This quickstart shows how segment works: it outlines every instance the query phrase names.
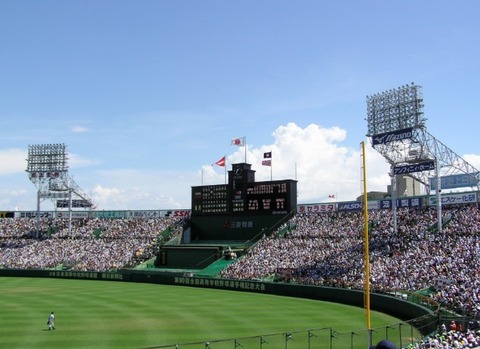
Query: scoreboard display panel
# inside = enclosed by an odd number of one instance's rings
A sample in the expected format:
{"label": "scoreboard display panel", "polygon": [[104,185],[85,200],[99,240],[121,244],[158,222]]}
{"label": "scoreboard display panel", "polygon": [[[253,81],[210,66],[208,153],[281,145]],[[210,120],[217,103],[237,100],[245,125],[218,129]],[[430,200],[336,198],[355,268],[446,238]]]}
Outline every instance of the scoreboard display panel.
{"label": "scoreboard display panel", "polygon": [[271,215],[284,215],[296,209],[297,202],[296,181],[292,180],[280,180],[278,181],[237,183],[235,186],[223,185],[219,185],[195,187],[192,188],[192,216],[211,215],[248,215],[252,214]]}
{"label": "scoreboard display panel", "polygon": [[192,187],[192,215],[202,215],[204,214],[209,215],[228,214],[228,189],[227,185],[208,185],[206,186],[202,186]]}
{"label": "scoreboard display panel", "polygon": [[[247,183],[244,190],[245,190],[243,211],[239,210],[233,212],[235,213],[250,214],[286,214],[296,207],[296,191],[294,187],[295,181],[283,180],[281,181],[267,182]],[[292,203],[294,200],[294,205],[292,208]],[[292,193],[295,196],[292,198]]]}

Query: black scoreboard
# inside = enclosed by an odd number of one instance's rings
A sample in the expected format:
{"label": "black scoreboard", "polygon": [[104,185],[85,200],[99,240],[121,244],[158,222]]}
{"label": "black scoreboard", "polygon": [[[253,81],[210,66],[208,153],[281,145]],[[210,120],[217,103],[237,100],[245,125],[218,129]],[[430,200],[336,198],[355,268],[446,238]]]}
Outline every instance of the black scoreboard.
{"label": "black scoreboard", "polygon": [[229,183],[224,185],[212,185],[192,187],[192,216],[215,215],[248,215],[252,214],[271,215],[285,215],[296,209],[297,203],[296,180],[284,180],[260,182],[254,182],[254,171],[250,169],[250,164],[233,164],[233,168],[229,175]]}
{"label": "black scoreboard", "polygon": [[229,191],[227,185],[208,185],[204,186],[192,187],[192,215],[215,214],[228,214],[228,193]]}

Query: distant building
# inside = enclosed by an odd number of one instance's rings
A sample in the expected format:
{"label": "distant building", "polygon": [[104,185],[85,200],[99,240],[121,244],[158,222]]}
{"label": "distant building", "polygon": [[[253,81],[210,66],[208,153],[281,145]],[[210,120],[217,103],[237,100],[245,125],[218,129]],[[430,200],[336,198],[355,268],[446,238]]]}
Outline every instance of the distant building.
{"label": "distant building", "polygon": [[[422,184],[417,180],[409,176],[405,175],[397,175],[396,182],[397,180],[397,190],[396,197],[403,197],[416,196],[423,195],[422,190]],[[390,184],[387,188],[389,196],[393,195],[392,194],[392,189]]]}
{"label": "distant building", "polygon": [[[376,201],[385,199],[390,197],[390,194],[387,192],[373,191],[369,191],[371,192],[367,192],[367,200],[370,201]],[[363,195],[357,197],[356,201],[361,202],[363,201]]]}
{"label": "distant building", "polygon": [[[397,180],[397,191],[396,195],[399,199],[401,197],[405,197],[418,196],[423,195],[422,190],[422,184],[415,179],[406,175],[397,175],[396,182]],[[381,200],[393,197],[392,196],[392,186],[388,184],[387,188],[387,192],[375,191],[371,191],[367,193],[367,200]],[[355,201],[363,201],[363,196],[359,196]]]}

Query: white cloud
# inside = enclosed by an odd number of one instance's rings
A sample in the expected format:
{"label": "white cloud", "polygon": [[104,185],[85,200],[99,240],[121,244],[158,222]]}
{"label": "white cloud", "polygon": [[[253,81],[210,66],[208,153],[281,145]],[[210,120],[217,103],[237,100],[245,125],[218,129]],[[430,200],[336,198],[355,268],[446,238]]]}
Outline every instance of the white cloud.
{"label": "white cloud", "polygon": [[34,207],[36,201],[35,196],[36,191],[32,189],[33,197],[28,190],[24,188],[16,189],[8,189],[0,188],[0,209],[5,210],[13,210],[16,208],[25,208],[29,207],[25,204],[33,198],[32,205]]}
{"label": "white cloud", "polygon": [[89,129],[86,127],[82,125],[75,125],[71,127],[71,131],[75,133],[84,133],[89,132]]}
{"label": "white cloud", "polygon": [[70,168],[74,168],[85,167],[95,165],[99,163],[99,161],[98,160],[86,158],[73,153],[69,153],[68,156],[68,163]]}
{"label": "white cloud", "polygon": [[26,160],[28,155],[26,150],[18,149],[10,149],[0,150],[0,175],[4,175],[9,174],[24,172],[27,168],[27,164]]}
{"label": "white cloud", "polygon": [[480,169],[480,155],[470,154],[465,154],[463,157],[465,161],[467,161],[470,165],[474,167],[478,170]]}
{"label": "white cloud", "polygon": [[[104,187],[98,184],[93,188],[91,195],[92,200],[94,201],[95,205],[102,208],[115,209],[121,208],[125,202],[125,194],[122,190],[115,188],[110,188]],[[112,205],[113,202],[116,205]]]}
{"label": "white cloud", "polygon": [[200,176],[193,174],[176,173],[171,171],[144,171],[128,169],[119,169],[119,170],[100,172],[96,178],[97,181],[108,183],[107,185],[100,184],[96,184],[89,194],[93,201],[101,210],[118,209],[126,210],[129,209],[190,209],[190,190],[192,185],[200,185]]}

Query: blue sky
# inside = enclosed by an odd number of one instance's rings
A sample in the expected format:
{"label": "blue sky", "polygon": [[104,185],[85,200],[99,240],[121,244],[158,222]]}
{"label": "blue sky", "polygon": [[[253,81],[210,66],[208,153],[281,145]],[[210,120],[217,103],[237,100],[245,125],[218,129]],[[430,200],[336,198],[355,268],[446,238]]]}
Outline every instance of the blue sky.
{"label": "blue sky", "polygon": [[[247,160],[256,171],[256,180],[270,180],[270,168],[260,166],[264,151],[272,151],[272,179],[295,178],[299,181],[299,203],[328,201],[328,195],[336,194],[338,200],[353,200],[361,193],[359,143],[366,140],[366,96],[413,82],[422,86],[428,132],[480,169],[480,150],[478,144],[480,97],[480,49],[478,44],[480,3],[476,1],[222,1],[6,1],[0,2],[0,114],[2,125],[0,141],[0,210],[36,210],[36,190],[25,172],[28,144],[66,143],[69,151],[69,173],[80,187],[94,199],[99,209],[149,209],[190,208],[190,186],[224,183],[224,169],[210,165],[226,154],[228,167],[244,160],[244,149],[229,145],[232,138],[247,136]],[[368,144],[368,158],[369,190],[385,190],[389,180],[387,163]]]}

